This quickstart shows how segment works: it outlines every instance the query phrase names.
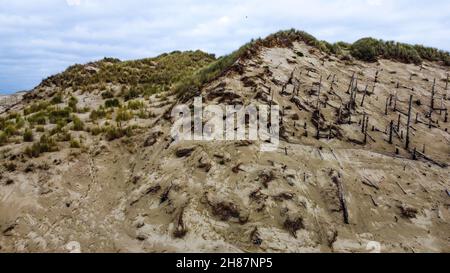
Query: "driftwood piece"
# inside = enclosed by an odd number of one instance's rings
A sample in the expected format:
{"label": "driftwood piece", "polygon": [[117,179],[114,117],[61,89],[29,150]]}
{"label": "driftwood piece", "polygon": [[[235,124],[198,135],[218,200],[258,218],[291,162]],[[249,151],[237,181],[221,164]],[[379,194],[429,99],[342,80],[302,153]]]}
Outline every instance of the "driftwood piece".
{"label": "driftwood piece", "polygon": [[332,179],[335,184],[336,184],[338,191],[338,196],[343,213],[344,221],[345,224],[349,224],[349,217],[347,204],[346,202],[344,189],[342,183],[338,177],[337,176],[333,176]]}
{"label": "driftwood piece", "polygon": [[368,186],[376,189],[377,190],[381,189],[378,187],[380,186],[378,186],[368,179],[369,178],[363,177],[362,183]]}
{"label": "driftwood piece", "polygon": [[444,168],[448,167],[448,164],[439,162],[435,160],[434,160],[422,153],[416,150],[415,152],[416,154],[421,156],[424,159],[442,168]]}
{"label": "driftwood piece", "polygon": [[402,191],[406,196],[408,194],[405,190],[400,184],[398,181],[395,181],[398,186]]}
{"label": "driftwood piece", "polygon": [[296,96],[295,96],[291,98],[291,102],[295,104],[297,106],[299,110],[303,110],[309,112],[313,111],[305,104],[304,104],[300,98]]}

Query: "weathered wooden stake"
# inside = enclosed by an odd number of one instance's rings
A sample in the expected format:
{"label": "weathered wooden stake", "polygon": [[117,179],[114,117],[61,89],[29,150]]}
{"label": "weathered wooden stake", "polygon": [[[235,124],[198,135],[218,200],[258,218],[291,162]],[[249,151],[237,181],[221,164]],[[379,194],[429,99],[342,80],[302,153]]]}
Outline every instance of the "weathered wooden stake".
{"label": "weathered wooden stake", "polygon": [[429,118],[429,129],[433,128],[432,127],[432,113],[430,113]]}
{"label": "weathered wooden stake", "polygon": [[433,84],[432,88],[431,99],[430,109],[430,113],[432,113],[434,110],[434,106],[435,90],[436,80],[435,78]]}
{"label": "weathered wooden stake", "polygon": [[394,124],[393,120],[391,120],[390,125],[389,140],[389,144],[392,144],[393,142],[393,129],[394,125],[393,122]]}
{"label": "weathered wooden stake", "polygon": [[363,107],[366,95],[367,95],[368,87],[368,85],[366,85],[363,97],[361,103],[361,105],[359,106]]}
{"label": "weathered wooden stake", "polygon": [[364,133],[365,125],[366,117],[366,113],[364,113],[363,116],[361,127],[361,132]]}
{"label": "weathered wooden stake", "polygon": [[320,107],[320,97],[322,82],[322,75],[320,76],[319,87],[318,92],[317,105],[317,109],[321,108]]}
{"label": "weathered wooden stake", "polygon": [[356,107],[356,100],[358,89],[358,78],[356,78],[356,79],[353,95],[352,102],[352,106],[355,107]]}
{"label": "weathered wooden stake", "polygon": [[352,91],[353,87],[352,89],[353,86],[355,74],[355,72],[353,72],[353,74],[351,78],[347,92],[347,93],[351,93],[349,92]]}
{"label": "weathered wooden stake", "polygon": [[365,133],[364,138],[364,144],[367,144],[367,134],[368,136],[367,130],[368,132],[367,128],[368,129],[369,118],[367,115],[367,119],[365,123],[365,126],[364,135]]}
{"label": "weathered wooden stake", "polygon": [[386,100],[385,111],[385,115],[388,115],[388,111],[389,97],[387,97]]}
{"label": "weathered wooden stake", "polygon": [[271,97],[270,103],[269,104],[269,108],[271,108],[274,95],[273,96],[274,91],[273,93],[271,86],[269,89],[269,94]]}
{"label": "weathered wooden stake", "polygon": [[410,95],[409,106],[408,113],[407,126],[406,139],[406,143],[405,147],[408,151],[409,148],[410,140],[410,127],[411,117],[412,105],[413,95]]}

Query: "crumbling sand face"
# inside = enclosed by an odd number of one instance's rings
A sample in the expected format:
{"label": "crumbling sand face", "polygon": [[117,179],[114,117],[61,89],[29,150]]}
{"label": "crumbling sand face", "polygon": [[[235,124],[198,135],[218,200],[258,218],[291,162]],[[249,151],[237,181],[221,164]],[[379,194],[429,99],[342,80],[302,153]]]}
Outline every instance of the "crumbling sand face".
{"label": "crumbling sand face", "polygon": [[[433,110],[431,130],[425,117],[429,108],[432,83],[436,77],[436,104],[440,107],[441,96],[443,107],[448,107],[448,91],[444,91],[445,68],[428,62],[422,67],[383,60],[372,64],[358,62],[348,64],[301,44],[295,44],[294,48],[275,48],[262,50],[259,55],[238,64],[244,68],[242,74],[232,71],[203,88],[202,95],[208,103],[275,103],[282,109],[283,127],[279,151],[262,153],[258,141],[222,142],[187,142],[173,143],[170,137],[171,120],[164,119],[164,114],[176,101],[175,97],[168,97],[166,103],[153,98],[147,109],[158,114],[153,119],[133,121],[143,125],[142,133],[131,138],[108,142],[85,133],[85,150],[63,149],[59,152],[46,154],[37,159],[28,159],[21,154],[23,144],[4,146],[2,163],[13,162],[17,167],[9,172],[3,166],[0,188],[0,252],[68,252],[72,242],[79,242],[81,252],[370,252],[378,242],[383,252],[450,252],[450,220],[450,171],[442,165],[450,164],[449,124],[440,110]],[[385,115],[386,98],[397,93],[397,110],[407,113],[410,93],[414,96],[410,150],[405,150],[406,116],[400,112],[400,127],[389,144],[390,120],[397,122],[399,112],[394,110],[394,100]],[[358,79],[357,89],[348,91],[353,72]],[[356,96],[354,109],[345,108],[352,94]],[[417,160],[413,160],[413,148],[422,153],[426,144],[424,156],[417,154]],[[369,117],[367,132],[362,126],[363,116]],[[361,106],[366,85],[369,89]],[[419,120],[415,122],[415,113],[419,113]]]}

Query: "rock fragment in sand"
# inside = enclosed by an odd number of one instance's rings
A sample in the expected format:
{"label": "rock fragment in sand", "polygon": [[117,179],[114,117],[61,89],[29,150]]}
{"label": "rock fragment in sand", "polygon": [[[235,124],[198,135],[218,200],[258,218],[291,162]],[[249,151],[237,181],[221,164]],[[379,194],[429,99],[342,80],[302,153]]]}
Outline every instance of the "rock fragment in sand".
{"label": "rock fragment in sand", "polygon": [[176,151],[176,156],[180,158],[184,157],[188,157],[194,152],[195,148],[183,148]]}

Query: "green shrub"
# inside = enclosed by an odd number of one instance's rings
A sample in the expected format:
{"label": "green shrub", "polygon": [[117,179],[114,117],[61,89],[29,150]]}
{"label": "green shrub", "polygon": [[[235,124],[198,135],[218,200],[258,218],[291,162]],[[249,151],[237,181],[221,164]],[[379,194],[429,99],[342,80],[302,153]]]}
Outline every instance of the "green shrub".
{"label": "green shrub", "polygon": [[439,50],[418,45],[414,46],[408,44],[389,41],[378,40],[371,38],[365,38],[357,41],[351,47],[351,54],[356,58],[365,61],[373,62],[378,60],[378,58],[382,58],[394,60],[406,63],[422,64],[423,60],[435,61],[439,61],[446,65],[446,61],[450,59],[448,52],[440,51]]}
{"label": "green shrub", "polygon": [[34,143],[30,148],[30,146],[26,148],[25,153],[27,155],[30,157],[38,157],[43,153],[53,152],[58,151],[58,147],[57,144],[54,139],[46,135],[42,135],[39,141],[39,142]]}
{"label": "green shrub", "polygon": [[89,132],[94,136],[96,136],[104,132],[104,129],[98,126],[94,127],[89,128]]}
{"label": "green shrub", "polygon": [[55,124],[62,121],[69,123],[71,122],[71,118],[72,108],[68,107],[63,108],[65,109],[54,108],[56,109],[50,109],[50,111],[48,115],[50,123]]}
{"label": "green shrub", "polygon": [[24,132],[23,137],[24,142],[33,142],[34,138],[32,130],[28,129],[27,128]]}
{"label": "green shrub", "polygon": [[8,140],[8,137],[6,133],[0,131],[0,146],[2,146],[6,144],[7,144]]}
{"label": "green shrub", "polygon": [[13,113],[9,113],[6,119],[7,120],[17,119],[17,118],[21,116],[18,112],[11,112]]}
{"label": "green shrub", "polygon": [[72,96],[69,100],[68,105],[72,110],[73,112],[77,112],[78,111],[77,109],[78,99]]}
{"label": "green shrub", "polygon": [[61,94],[57,94],[59,95],[54,96],[51,101],[51,104],[56,105],[54,104],[59,104],[63,103],[63,99]]}
{"label": "green shrub", "polygon": [[74,148],[77,149],[81,148],[81,145],[79,141],[74,139],[73,138],[70,142],[70,148]]}
{"label": "green shrub", "polygon": [[80,119],[75,115],[73,115],[72,118],[73,125],[72,128],[73,131],[83,131],[85,126],[84,125],[83,121],[80,120],[82,119]]}
{"label": "green shrub", "polygon": [[127,121],[133,118],[133,114],[129,111],[124,108],[119,108],[117,112],[116,119],[117,122],[122,122]]}
{"label": "green shrub", "polygon": [[129,101],[127,105],[127,108],[131,110],[138,110],[144,108],[144,103],[142,101],[132,100],[134,101]]}
{"label": "green shrub", "polygon": [[110,99],[114,98],[114,95],[111,91],[107,90],[109,91],[105,91],[101,93],[102,98],[105,99]]}
{"label": "green shrub", "polygon": [[17,117],[15,121],[15,125],[16,129],[20,129],[23,128],[24,124],[25,126],[25,120],[20,116],[21,117]]}
{"label": "green shrub", "polygon": [[123,96],[125,101],[128,101],[139,97],[140,96],[140,92],[135,88],[132,88],[126,92],[125,93]]}
{"label": "green shrub", "polygon": [[114,126],[110,126],[105,128],[105,136],[106,140],[111,141],[118,139],[124,136],[124,134],[122,130]]}
{"label": "green shrub", "polygon": [[106,140],[111,141],[118,139],[119,139],[125,136],[130,137],[133,135],[134,129],[138,128],[135,126],[129,126],[125,128],[119,128],[115,126],[109,126],[104,128],[105,136]]}
{"label": "green shrub", "polygon": [[105,102],[105,106],[106,108],[110,108],[119,107],[120,105],[120,103],[118,99],[109,99],[111,100],[106,100]]}
{"label": "green shrub", "polygon": [[151,115],[147,112],[143,110],[145,109],[141,109],[137,114],[137,116],[141,119],[146,119],[151,117]]}
{"label": "green shrub", "polygon": [[34,125],[35,124],[42,125],[46,125],[47,121],[47,117],[46,119],[47,113],[43,111],[41,111],[39,112],[34,114],[27,118],[28,122],[29,122]]}
{"label": "green shrub", "polygon": [[4,130],[4,133],[9,136],[11,136],[15,135],[17,131],[16,127],[12,124],[9,125],[8,124]]}
{"label": "green shrub", "polygon": [[360,60],[371,62],[374,62],[378,60],[378,58],[382,53],[382,45],[381,41],[371,38],[363,38],[365,39],[361,39],[354,43],[351,47],[351,54],[356,58]]}
{"label": "green shrub", "polygon": [[94,121],[100,119],[105,118],[106,116],[106,112],[104,108],[102,107],[101,107],[97,110],[93,110],[90,114],[90,119]]}
{"label": "green shrub", "polygon": [[66,130],[61,130],[57,135],[56,137],[57,141],[62,142],[66,142],[71,140],[72,139],[72,135]]}
{"label": "green shrub", "polygon": [[3,130],[5,128],[6,124],[6,119],[2,117],[0,117],[0,130]]}
{"label": "green shrub", "polygon": [[30,106],[24,109],[24,115],[27,116],[34,113],[44,110],[46,110],[50,105],[50,103],[46,101],[41,101],[43,102],[34,103]]}

